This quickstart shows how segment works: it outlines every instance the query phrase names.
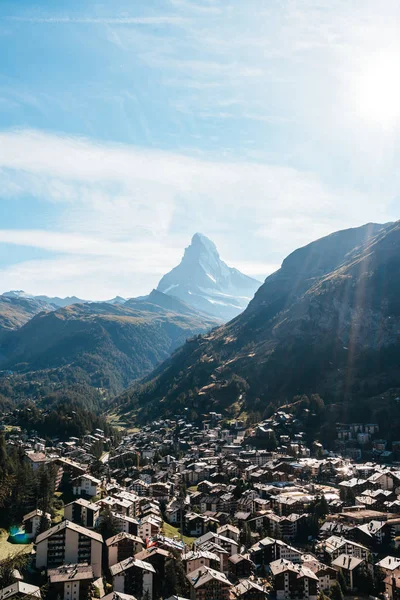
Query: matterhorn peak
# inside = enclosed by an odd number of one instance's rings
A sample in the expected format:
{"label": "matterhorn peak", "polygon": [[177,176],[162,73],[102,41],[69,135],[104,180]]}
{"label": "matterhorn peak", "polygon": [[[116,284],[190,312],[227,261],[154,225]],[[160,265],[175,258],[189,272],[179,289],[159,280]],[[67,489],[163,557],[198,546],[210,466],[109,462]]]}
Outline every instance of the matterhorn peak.
{"label": "matterhorn peak", "polygon": [[230,267],[220,258],[217,248],[213,241],[203,234],[195,233],[192,238],[190,245],[186,248],[180,264],[162,278],[156,290],[180,299],[197,309],[225,320],[229,320],[244,310],[261,283]]}
{"label": "matterhorn peak", "polygon": [[216,246],[213,241],[208,238],[208,237],[201,233],[198,232],[193,235],[191,242],[191,246],[202,247],[208,250],[218,253]]}

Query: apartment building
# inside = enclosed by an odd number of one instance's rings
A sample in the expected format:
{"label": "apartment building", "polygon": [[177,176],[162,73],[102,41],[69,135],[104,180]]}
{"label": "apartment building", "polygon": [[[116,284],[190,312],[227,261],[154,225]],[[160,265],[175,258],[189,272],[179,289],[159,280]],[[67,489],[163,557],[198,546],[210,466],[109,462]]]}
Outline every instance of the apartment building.
{"label": "apartment building", "polygon": [[92,566],[94,577],[101,577],[102,573],[102,549],[103,543],[102,536],[98,533],[70,521],[66,520],[39,535],[36,540],[37,549],[36,552],[36,568],[40,568],[53,569],[68,564],[87,564]]}
{"label": "apartment building", "polygon": [[70,565],[65,565],[52,569],[47,570],[50,583],[56,595],[64,600],[79,600],[82,598],[87,597],[89,588],[94,580],[94,575],[92,566],[84,564],[74,564]]}
{"label": "apartment building", "polygon": [[64,506],[64,518],[67,520],[72,521],[87,528],[94,528],[100,513],[100,506],[83,498],[80,498]]}

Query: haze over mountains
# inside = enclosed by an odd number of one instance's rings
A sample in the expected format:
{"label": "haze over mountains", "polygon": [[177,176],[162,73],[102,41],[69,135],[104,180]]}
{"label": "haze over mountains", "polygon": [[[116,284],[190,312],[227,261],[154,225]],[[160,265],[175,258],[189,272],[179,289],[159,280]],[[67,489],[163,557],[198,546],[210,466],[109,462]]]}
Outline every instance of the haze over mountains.
{"label": "haze over mountains", "polygon": [[143,382],[127,392],[118,400],[123,410],[139,411],[143,419],[155,414],[175,414],[185,409],[203,413],[209,410],[221,410],[232,415],[257,411],[262,415],[270,402],[281,404],[291,400],[297,394],[319,392],[332,402],[355,402],[381,393],[400,385],[400,222],[384,225],[370,224],[332,234],[294,252],[284,260],[281,268],[266,279],[245,311],[235,319],[198,339],[188,342]]}
{"label": "haze over mountains", "polygon": [[132,300],[121,306],[104,303],[94,303],[76,304],[53,311],[40,313],[19,329],[3,336],[0,345],[0,368],[22,374],[50,370],[69,370],[72,378],[80,379],[78,372],[83,371],[89,384],[115,393],[120,391],[135,379],[148,373],[189,337],[206,331],[216,324],[214,320],[203,316],[176,300],[173,308],[164,308],[162,295],[158,292],[150,295],[147,302]]}
{"label": "haze over mountains", "polygon": [[[184,255],[180,264],[162,277],[156,289],[160,292],[178,298],[199,311],[225,321],[229,320],[243,311],[261,284],[260,282],[243,274],[235,268],[228,267],[220,258],[215,244],[208,238],[197,232],[193,237],[191,243],[185,250]],[[16,301],[23,300],[34,300],[43,303],[42,310],[52,310],[74,304],[82,304],[88,301],[74,296],[63,298],[42,295],[34,296],[20,290],[3,293],[0,298],[8,298]],[[112,304],[124,304],[127,300],[119,295],[105,302]],[[31,305],[33,312],[35,304]]]}
{"label": "haze over mountains", "polygon": [[0,331],[17,329],[29,321],[35,315],[43,311],[55,310],[56,307],[35,298],[20,296],[6,293],[0,296]]}

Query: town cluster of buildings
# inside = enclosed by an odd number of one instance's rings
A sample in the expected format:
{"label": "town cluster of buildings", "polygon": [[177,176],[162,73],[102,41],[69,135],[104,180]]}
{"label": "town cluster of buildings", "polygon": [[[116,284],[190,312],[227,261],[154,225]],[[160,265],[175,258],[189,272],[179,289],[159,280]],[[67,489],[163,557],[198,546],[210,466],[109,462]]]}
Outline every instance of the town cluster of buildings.
{"label": "town cluster of buildings", "polygon": [[[61,488],[68,479],[72,498],[64,505],[62,521],[54,522],[52,516],[37,509],[24,516],[21,527],[33,543],[33,568],[44,574],[52,592],[65,600],[95,597],[126,600],[165,600],[165,583],[173,572],[183,574],[185,594],[179,600],[263,600],[267,598],[314,600],[340,586],[344,592],[371,594],[372,589],[390,599],[400,599],[400,466],[378,462],[358,462],[338,454],[327,453],[318,442],[307,447],[304,432],[291,430],[294,420],[281,411],[268,423],[259,425],[244,437],[243,423],[235,422],[223,428],[221,415],[212,413],[201,428],[183,419],[159,421],[122,437],[118,444],[98,430],[81,440],[76,438],[47,445],[33,434],[9,438],[8,443],[22,445],[31,468],[50,464],[58,466],[56,486]],[[0,599],[40,597],[40,588],[17,579],[9,589],[0,590]],[[378,434],[371,424],[354,431],[349,426],[350,435]],[[91,450],[95,441],[102,441],[105,450],[101,458],[92,456]],[[271,439],[271,428],[276,441],[276,449],[262,449],[262,439]],[[345,426],[337,428],[345,438]]]}

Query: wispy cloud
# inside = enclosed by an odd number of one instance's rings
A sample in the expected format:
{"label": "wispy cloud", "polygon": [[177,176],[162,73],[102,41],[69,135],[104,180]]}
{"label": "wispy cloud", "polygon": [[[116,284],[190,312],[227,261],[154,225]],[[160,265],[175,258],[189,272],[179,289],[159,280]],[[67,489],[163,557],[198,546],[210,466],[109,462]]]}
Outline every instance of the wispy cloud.
{"label": "wispy cloud", "polygon": [[223,6],[218,5],[214,2],[205,2],[201,3],[190,0],[169,0],[170,4],[175,8],[180,10],[187,11],[193,13],[209,15],[220,15],[227,12],[229,5],[226,1]]}
{"label": "wispy cloud", "polygon": [[161,25],[181,25],[188,23],[188,19],[178,16],[164,16],[132,17],[91,17],[49,16],[45,17],[23,16],[8,16],[7,20],[15,22],[37,24],[74,24],[107,25],[146,25],[150,26]]}
{"label": "wispy cloud", "polygon": [[144,293],[157,284],[161,275],[176,264],[192,233],[198,229],[214,239],[227,263],[248,265],[251,273],[261,276],[260,265],[273,269],[287,253],[300,245],[343,226],[356,225],[361,220],[378,220],[385,213],[381,198],[375,204],[363,195],[346,190],[330,191],[312,174],[286,167],[239,161],[206,160],[187,155],[141,149],[127,145],[101,143],[81,138],[30,131],[12,131],[0,133],[1,197],[6,198],[32,196],[59,206],[59,222],[54,224],[53,231],[0,229],[0,243],[40,248],[60,257],[11,266],[0,273],[3,288],[14,287],[19,276],[30,291],[50,291],[49,286],[58,293],[64,293],[66,285],[65,272],[74,274],[76,287],[73,291],[87,297],[102,297],[118,279],[118,291],[124,295]]}

